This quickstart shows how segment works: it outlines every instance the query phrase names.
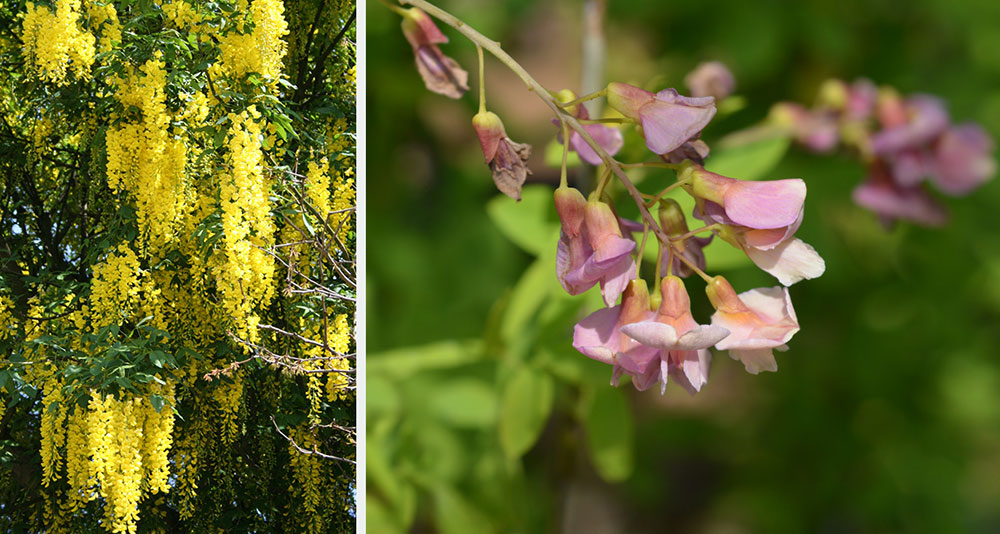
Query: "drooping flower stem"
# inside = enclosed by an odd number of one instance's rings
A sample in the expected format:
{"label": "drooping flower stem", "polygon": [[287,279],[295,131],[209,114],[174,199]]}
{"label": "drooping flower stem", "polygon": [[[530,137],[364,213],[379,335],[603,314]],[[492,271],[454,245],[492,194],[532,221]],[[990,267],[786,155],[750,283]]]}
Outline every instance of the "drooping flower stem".
{"label": "drooping flower stem", "polygon": [[486,113],[485,96],[485,86],[484,63],[484,55],[482,47],[477,44],[477,49],[479,65],[479,113]]}
{"label": "drooping flower stem", "polygon": [[567,108],[575,107],[576,105],[592,100],[599,98],[605,97],[607,94],[607,88],[605,88],[583,96],[578,98],[574,100],[560,105]]}
{"label": "drooping flower stem", "polygon": [[[699,268],[697,264],[686,258],[684,254],[680,253],[675,255],[679,259],[684,263],[694,272],[707,282],[711,282],[713,277],[706,274],[703,270]],[[679,247],[679,244],[672,244],[671,248],[675,247]]]}
{"label": "drooping flower stem", "polygon": [[661,198],[662,198],[671,191],[684,184],[680,181],[670,185],[665,188],[659,193],[654,196],[650,197],[651,198],[650,202],[646,204],[647,209],[651,208],[658,203]]}
{"label": "drooping flower stem", "polygon": [[708,231],[713,231],[722,228],[723,225],[717,223],[707,225],[675,237],[670,238],[673,241],[682,241],[701,233]]}
{"label": "drooping flower stem", "polygon": [[[562,109],[562,104],[552,97],[550,92],[532,77],[521,65],[502,49],[499,43],[484,36],[453,15],[424,0],[399,0],[403,4],[418,7],[429,15],[454,28],[471,41],[489,52],[506,66],[525,83],[529,91],[533,92],[549,107],[553,114],[579,135],[594,151],[620,181],[636,204],[644,223],[649,225],[660,242],[669,243],[669,238],[656,222],[643,202],[642,194],[635,186],[624,171],[620,163],[609,154],[571,114]],[[595,98],[603,95],[601,90],[586,97]]]}
{"label": "drooping flower stem", "polygon": [[569,136],[569,129],[565,121],[561,121],[560,126],[564,142],[563,147],[560,180],[560,187],[568,187],[568,168]]}

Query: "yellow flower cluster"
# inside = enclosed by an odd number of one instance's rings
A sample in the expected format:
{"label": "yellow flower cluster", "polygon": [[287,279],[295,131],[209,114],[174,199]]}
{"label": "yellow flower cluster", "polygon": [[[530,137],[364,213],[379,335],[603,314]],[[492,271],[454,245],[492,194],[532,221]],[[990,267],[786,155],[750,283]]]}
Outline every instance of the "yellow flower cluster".
{"label": "yellow flower cluster", "polygon": [[173,0],[162,4],[162,8],[168,19],[176,28],[181,29],[198,26],[203,20],[203,16],[197,11],[193,5],[184,0]]}
{"label": "yellow flower cluster", "polygon": [[82,29],[79,24],[81,0],[55,0],[55,10],[45,6],[37,6],[30,2],[26,4],[27,10],[23,20],[21,37],[25,52],[30,64],[42,80],[61,85],[65,83],[67,71],[71,69],[76,78],[89,78],[89,70],[94,61],[95,51],[95,37]]}
{"label": "yellow flower cluster", "polygon": [[337,213],[331,217],[331,226],[337,231],[340,241],[345,244],[347,243],[348,234],[351,228],[351,223],[353,212],[349,209],[354,207],[356,193],[353,186],[354,180],[350,176],[353,172],[350,168],[338,174],[334,186],[334,191],[332,205],[332,210]]}
{"label": "yellow flower cluster", "polygon": [[65,427],[66,411],[63,405],[65,400],[62,391],[62,381],[53,376],[44,382],[40,431],[41,435],[42,481],[43,486],[48,487],[50,483],[58,478],[61,462],[60,450],[64,443],[66,436]]}
{"label": "yellow flower cluster", "polygon": [[238,416],[242,404],[243,388],[243,382],[241,378],[234,376],[234,381],[220,384],[214,389],[212,394],[218,409],[221,442],[227,445],[234,443],[240,432]]}
{"label": "yellow flower cluster", "polygon": [[[87,408],[83,409],[74,404],[68,408],[61,403],[52,424],[62,428],[65,421],[65,435],[50,433],[47,439],[43,418],[43,441],[50,440],[54,451],[65,442],[66,450],[66,476],[69,488],[64,511],[71,513],[79,511],[86,503],[99,497],[105,499],[104,511],[108,530],[114,533],[135,533],[138,516],[138,504],[145,495],[168,491],[169,462],[168,457],[174,418],[172,407],[166,403],[158,413],[147,398],[141,397],[119,399],[114,396],[92,392]],[[150,391],[174,402],[173,384],[154,386]],[[53,466],[50,476],[46,470],[46,483],[57,478],[58,459],[53,451],[48,457]],[[49,390],[47,385],[46,400],[57,397],[58,388]],[[43,451],[43,470],[47,464]]]}
{"label": "yellow flower cluster", "polygon": [[[347,355],[350,349],[351,335],[352,330],[348,320],[348,314],[339,314],[335,316],[333,331],[329,337],[329,342],[332,349],[341,355]],[[326,389],[327,401],[332,402],[338,399],[346,399],[352,393],[344,388],[348,385],[348,376],[343,373],[332,372],[327,375]],[[347,371],[350,367],[350,360],[345,357],[331,361],[328,368]]]}
{"label": "yellow flower cluster", "polygon": [[272,83],[276,83],[282,72],[282,60],[287,51],[284,38],[288,32],[288,26],[283,14],[283,3],[279,0],[254,0],[248,8],[254,25],[253,31],[248,34],[234,32],[225,36],[220,43],[222,69],[235,77],[239,77],[251,72],[259,73]]}
{"label": "yellow flower cluster", "polygon": [[222,178],[220,197],[226,258],[224,264],[217,274],[217,286],[221,291],[224,310],[231,319],[238,334],[245,339],[256,341],[259,318],[254,310],[257,305],[266,306],[273,296],[274,274],[273,260],[264,249],[273,245],[274,227],[270,212],[269,183],[263,173],[263,156],[260,142],[261,132],[256,120],[260,114],[252,107],[239,115],[230,114],[232,124],[228,140],[230,173]]}
{"label": "yellow flower cluster", "polygon": [[5,292],[0,291],[0,343],[12,335],[17,325],[15,316],[13,315],[14,303]]}
{"label": "yellow flower cluster", "polygon": [[[324,532],[323,517],[319,512],[323,503],[323,487],[324,483],[323,460],[315,455],[304,454],[295,449],[293,445],[289,442],[289,452],[293,483],[289,491],[298,498],[297,509],[294,517],[305,532],[314,533]],[[314,437],[308,428],[301,427],[289,428],[289,435],[302,449],[311,450],[314,446]]]}
{"label": "yellow flower cluster", "polygon": [[140,66],[141,76],[134,72],[124,80],[118,80],[117,98],[126,107],[133,106],[141,110],[141,121],[132,123],[125,122],[109,128],[106,135],[108,185],[115,191],[128,191],[134,197],[142,236],[154,245],[163,245],[171,240],[184,212],[187,199],[185,177],[187,155],[184,141],[181,137],[167,133],[171,118],[167,110],[164,91],[166,74],[162,60],[153,59]]}
{"label": "yellow flower cluster", "polygon": [[121,25],[115,8],[112,0],[107,0],[104,2],[90,0],[87,4],[87,12],[90,19],[90,28],[95,29],[100,28],[100,36],[97,47],[97,51],[103,53],[112,50],[114,42],[121,42]]}
{"label": "yellow flower cluster", "polygon": [[94,266],[94,273],[89,301],[89,309],[96,327],[101,327],[119,323],[123,317],[131,316],[135,311],[141,286],[140,281],[142,274],[137,256],[126,243],[121,243],[105,261]]}
{"label": "yellow flower cluster", "polygon": [[308,161],[305,184],[306,192],[306,196],[309,202],[325,220],[330,212],[330,184],[328,172],[329,167],[328,162],[324,157],[318,165],[313,161]]}

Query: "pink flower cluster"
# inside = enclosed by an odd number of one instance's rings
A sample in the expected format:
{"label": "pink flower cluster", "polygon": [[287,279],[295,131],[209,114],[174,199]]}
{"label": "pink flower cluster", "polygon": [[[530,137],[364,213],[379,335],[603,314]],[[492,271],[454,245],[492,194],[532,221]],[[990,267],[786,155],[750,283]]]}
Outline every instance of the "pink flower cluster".
{"label": "pink flower cluster", "polygon": [[898,218],[929,226],[938,226],[947,221],[947,214],[941,203],[929,194],[923,184],[927,182],[946,195],[959,196],[970,193],[995,175],[994,142],[988,133],[976,123],[953,124],[942,100],[928,95],[901,96],[891,88],[877,88],[872,82],[862,79],[850,84],[835,80],[826,83],[820,93],[819,104],[811,110],[795,103],[780,103],[772,111],[771,120],[787,130],[799,142],[815,152],[831,152],[841,143],[857,152],[868,169],[868,178],[854,189],[853,196],[856,203],[873,211],[888,224]]}
{"label": "pink flower cluster", "polygon": [[[655,94],[627,84],[611,83],[607,90],[609,105],[638,125],[649,149],[669,162],[679,154],[678,179],[682,188],[696,200],[693,216],[707,224],[692,233],[678,203],[672,200],[659,200],[659,228],[669,238],[659,262],[659,271],[668,273],[657,281],[651,297],[645,281],[639,278],[633,254],[639,253],[631,234],[636,225],[618,217],[612,205],[597,190],[588,199],[579,191],[564,185],[555,191],[555,205],[563,228],[557,248],[557,276],[565,291],[577,295],[599,284],[606,307],[582,319],[574,329],[573,346],[585,356],[613,366],[612,384],[626,374],[641,391],[659,382],[662,393],[670,379],[694,394],[707,383],[712,348],[726,350],[752,373],[777,370],[773,349],[782,350],[799,328],[786,285],[822,275],[826,265],[812,247],[793,236],[803,220],[806,185],[798,179],[763,182],[741,181],[708,171],[686,154],[715,113],[714,97],[684,97],[671,88]],[[778,279],[782,286],[756,289],[738,294],[723,277],[706,275],[704,248],[715,235],[745,252],[755,264]],[[707,297],[716,309],[708,324],[699,324],[692,315],[689,296],[682,278],[697,273],[707,280]],[[612,135],[589,134],[611,154],[621,145],[601,142]],[[700,231],[711,235],[697,238]]]}
{"label": "pink flower cluster", "polygon": [[[694,219],[704,221],[705,226],[689,231],[688,220],[677,201],[657,198],[658,216],[655,220],[642,204],[645,225],[619,218],[606,193],[606,179],[587,197],[563,181],[553,197],[561,225],[556,261],[556,276],[567,293],[577,295],[599,285],[606,307],[582,319],[575,327],[572,346],[588,357],[612,365],[612,384],[626,374],[641,391],[659,382],[662,393],[670,379],[694,394],[707,383],[712,349],[726,350],[752,373],[777,370],[773,349],[783,350],[799,328],[786,286],[823,274],[824,260],[808,245],[793,236],[803,220],[806,185],[798,179],[763,182],[742,181],[710,172],[701,166],[710,149],[699,135],[716,114],[716,98],[725,98],[735,86],[731,72],[718,62],[700,65],[685,81],[695,96],[684,96],[674,89],[652,92],[617,81],[598,93],[607,96],[608,105],[640,129],[647,148],[677,172],[678,186],[695,199]],[[451,59],[442,54],[436,45],[448,41],[423,11],[403,10],[403,31],[413,48],[418,69],[428,89],[456,99],[466,91],[467,74]],[[511,141],[499,117],[486,109],[483,96],[472,123],[498,190],[519,201],[531,147]],[[593,120],[572,91],[554,93],[563,109],[558,124],[575,123],[572,133],[566,128],[558,139],[591,165],[620,166],[612,158],[624,145],[621,130]],[[776,277],[782,286],[756,289],[738,294],[724,278],[705,274],[705,248],[716,235],[744,252],[759,267]],[[632,234],[650,231],[651,227],[661,247],[652,296],[635,262],[642,253]],[[706,281],[706,294],[716,310],[708,324],[699,324],[692,315],[689,295],[682,279],[696,273]],[[618,175],[625,183],[624,171],[618,166]]]}

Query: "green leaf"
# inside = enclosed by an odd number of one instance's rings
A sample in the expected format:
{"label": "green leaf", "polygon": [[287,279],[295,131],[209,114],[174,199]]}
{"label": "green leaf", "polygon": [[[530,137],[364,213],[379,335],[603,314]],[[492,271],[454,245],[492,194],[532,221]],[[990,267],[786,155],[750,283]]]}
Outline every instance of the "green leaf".
{"label": "green leaf", "polygon": [[790,143],[790,138],[782,136],[763,139],[747,144],[713,150],[706,161],[705,169],[729,177],[744,180],[755,180],[763,178],[777,166],[789,147]]}
{"label": "green leaf", "polygon": [[374,375],[370,374],[366,378],[366,390],[365,394],[366,404],[366,410],[369,417],[392,416],[398,412],[400,407],[400,400],[396,385],[391,382],[381,375]]}
{"label": "green leaf", "polygon": [[150,400],[151,404],[156,412],[159,413],[165,404],[166,400],[163,396],[156,394],[150,395]]}
{"label": "green leaf", "polygon": [[509,458],[519,458],[532,447],[539,437],[552,410],[554,391],[552,378],[546,373],[530,366],[522,366],[507,383],[503,391],[501,415],[499,422],[499,439],[505,453]]}
{"label": "green leaf", "polygon": [[369,377],[382,375],[402,380],[422,371],[451,368],[477,361],[483,359],[482,346],[482,340],[474,339],[472,340],[447,340],[414,347],[406,347],[385,352],[369,355],[367,363],[367,373]]}
{"label": "green leaf", "polygon": [[513,290],[504,312],[501,325],[501,334],[503,339],[509,341],[521,333],[540,307],[547,299],[554,289],[558,288],[553,254],[542,254],[523,274]]}
{"label": "green leaf", "polygon": [[490,426],[495,422],[497,413],[497,394],[492,385],[482,380],[467,378],[462,378],[440,384],[436,391],[430,392],[429,405],[430,414],[442,421],[458,427],[475,428],[482,428]]}
{"label": "green leaf", "polygon": [[437,522],[437,530],[443,534],[491,533],[495,531],[486,515],[463,497],[461,493],[446,485],[440,484],[434,486],[431,490],[433,495]]}
{"label": "green leaf", "polygon": [[606,387],[599,387],[594,389],[585,407],[584,424],[586,429],[588,449],[595,468],[602,478],[609,482],[619,482],[624,480],[631,474],[633,467],[633,428],[632,415],[622,391]]}
{"label": "green leaf", "polygon": [[487,212],[493,222],[500,230],[502,234],[524,250],[535,255],[540,255],[546,250],[555,248],[557,240],[559,223],[554,219],[550,220],[550,214],[554,213],[553,194],[552,189],[546,186],[539,185],[525,187],[522,191],[522,202],[515,202],[503,195],[495,196],[487,205]]}

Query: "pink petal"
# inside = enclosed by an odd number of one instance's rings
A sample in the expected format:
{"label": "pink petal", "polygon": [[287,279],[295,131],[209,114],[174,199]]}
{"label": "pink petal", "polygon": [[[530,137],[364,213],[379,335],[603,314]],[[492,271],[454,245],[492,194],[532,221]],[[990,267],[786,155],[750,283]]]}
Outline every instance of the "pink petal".
{"label": "pink petal", "polygon": [[630,256],[625,256],[610,269],[605,273],[605,277],[601,279],[600,283],[602,295],[607,306],[613,306],[630,281],[636,278],[636,266],[634,261]]}
{"label": "pink petal", "polygon": [[762,250],[754,248],[745,249],[748,257],[761,269],[776,277],[782,285],[789,286],[801,280],[817,278],[825,272],[825,263],[822,257],[809,245],[799,239],[795,238],[785,241],[776,247],[769,250]]}
{"label": "pink petal", "polygon": [[716,325],[699,325],[680,336],[676,344],[677,350],[690,351],[703,350],[716,344],[728,336],[730,332],[726,329]]}
{"label": "pink petal", "polygon": [[734,359],[742,362],[748,372],[755,375],[762,371],[777,372],[777,365],[771,348],[764,348],[753,350],[733,350],[729,351],[730,356]]}
{"label": "pink petal", "polygon": [[573,347],[585,355],[603,363],[614,364],[614,354],[620,350],[620,335],[617,329],[617,323],[620,309],[617,307],[601,309],[589,315],[574,326]]}
{"label": "pink petal", "polygon": [[662,349],[674,349],[678,340],[678,336],[676,331],[672,326],[655,321],[646,321],[625,325],[621,327],[621,332],[642,344],[645,345]]}
{"label": "pink petal", "polygon": [[800,179],[789,179],[763,182],[737,181],[730,186],[725,194],[724,206],[727,215],[736,223],[751,228],[762,229],[778,228],[794,224],[801,216],[806,195],[806,184]]}
{"label": "pink petal", "polygon": [[[620,150],[624,143],[622,133],[618,129],[599,124],[590,124],[583,127],[608,154],[613,156]],[[599,165],[603,163],[602,159],[598,155],[583,139],[578,133],[573,132],[570,137],[570,147],[577,152],[581,159],[592,165]]]}
{"label": "pink petal", "polygon": [[947,220],[948,216],[943,206],[928,195],[926,191],[918,187],[904,189],[885,182],[877,182],[869,180],[861,184],[854,189],[852,196],[855,203],[871,210],[880,216],[892,219],[904,219],[928,226],[942,226]]}
{"label": "pink petal", "polygon": [[666,154],[676,149],[700,132],[708,124],[715,114],[715,107],[692,107],[684,105],[663,102],[658,100],[642,107],[639,112],[639,120],[647,146],[651,151],[657,154]]}

